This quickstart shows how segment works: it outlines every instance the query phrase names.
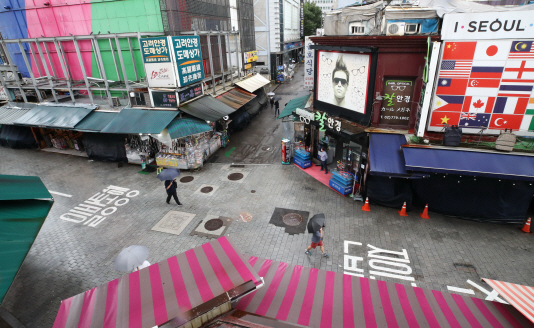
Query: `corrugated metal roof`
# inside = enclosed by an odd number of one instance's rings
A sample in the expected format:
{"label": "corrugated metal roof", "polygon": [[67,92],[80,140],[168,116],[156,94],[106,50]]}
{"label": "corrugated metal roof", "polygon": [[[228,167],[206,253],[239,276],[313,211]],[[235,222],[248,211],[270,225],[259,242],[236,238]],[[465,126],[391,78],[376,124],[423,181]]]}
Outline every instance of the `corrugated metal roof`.
{"label": "corrugated metal roof", "polygon": [[180,118],[176,117],[167,127],[167,128],[172,139],[174,139],[192,135],[195,134],[211,131],[211,127],[204,121],[198,119],[192,118]]}
{"label": "corrugated metal roof", "polygon": [[93,111],[75,126],[73,130],[87,132],[99,132],[107,126],[120,112],[99,112]]}
{"label": "corrugated metal roof", "polygon": [[215,98],[236,110],[251,100],[256,97],[256,95],[243,90],[238,88],[233,88],[233,89],[218,96]]}
{"label": "corrugated metal roof", "polygon": [[71,129],[90,113],[93,109],[91,106],[90,108],[83,106],[68,106],[62,105],[58,106],[46,105],[38,105],[13,122],[15,123],[13,124],[39,127],[58,128],[64,128]]}
{"label": "corrugated metal roof", "polygon": [[155,110],[146,110],[134,108],[124,108],[105,128],[100,131],[103,133],[117,133],[132,134],[136,133],[151,134],[160,134],[179,113],[179,111]]}
{"label": "corrugated metal roof", "polygon": [[216,121],[236,111],[231,107],[216,99],[211,96],[207,95],[180,107],[179,109],[190,115],[201,119],[207,121]]}
{"label": "corrugated metal roof", "polygon": [[271,82],[259,74],[258,74],[239,82],[235,83],[236,85],[249,92],[253,92],[258,89],[264,86],[265,85],[270,83]]}
{"label": "corrugated metal roof", "polygon": [[34,108],[37,104],[31,103],[18,103],[11,102],[0,108],[0,124],[8,125],[12,125],[14,121],[26,114],[30,109]]}

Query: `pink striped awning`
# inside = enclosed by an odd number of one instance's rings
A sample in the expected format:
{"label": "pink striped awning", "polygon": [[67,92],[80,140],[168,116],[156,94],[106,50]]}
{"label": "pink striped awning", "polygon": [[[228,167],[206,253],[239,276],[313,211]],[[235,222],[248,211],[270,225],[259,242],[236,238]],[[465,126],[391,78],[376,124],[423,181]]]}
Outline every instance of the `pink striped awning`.
{"label": "pink striped awning", "polygon": [[305,326],[326,328],[355,327],[433,327],[501,327],[533,327],[527,319],[511,306],[481,299],[364,278],[279,262],[251,257],[248,261],[265,281],[265,286],[242,298],[237,305],[238,309],[251,313]]}
{"label": "pink striped awning", "polygon": [[129,274],[62,301],[53,328],[76,327],[133,327],[142,328],[160,325],[251,280],[256,284],[261,283],[259,276],[226,236],[210,242],[140,270]]}
{"label": "pink striped awning", "polygon": [[534,288],[529,286],[520,285],[511,283],[483,278],[483,280],[491,286],[495,290],[513,306],[532,322],[534,323]]}

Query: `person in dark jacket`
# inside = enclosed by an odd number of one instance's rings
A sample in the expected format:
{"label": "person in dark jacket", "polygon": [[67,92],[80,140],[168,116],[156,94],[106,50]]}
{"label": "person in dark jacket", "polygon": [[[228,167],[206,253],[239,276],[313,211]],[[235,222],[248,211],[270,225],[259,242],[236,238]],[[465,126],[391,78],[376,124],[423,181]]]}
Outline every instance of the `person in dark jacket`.
{"label": "person in dark jacket", "polygon": [[274,97],[271,97],[270,100],[270,104],[271,110],[273,108],[274,104]]}
{"label": "person in dark jacket", "polygon": [[275,107],[275,118],[279,116],[280,113],[279,108],[280,104],[279,106],[279,102],[277,99],[274,103]]}
{"label": "person in dark jacket", "polygon": [[177,184],[176,179],[172,180],[166,180],[165,182],[165,186],[167,194],[168,194],[166,202],[168,204],[170,204],[171,197],[173,197],[177,204],[177,205],[182,206],[182,205],[179,201],[177,194]]}

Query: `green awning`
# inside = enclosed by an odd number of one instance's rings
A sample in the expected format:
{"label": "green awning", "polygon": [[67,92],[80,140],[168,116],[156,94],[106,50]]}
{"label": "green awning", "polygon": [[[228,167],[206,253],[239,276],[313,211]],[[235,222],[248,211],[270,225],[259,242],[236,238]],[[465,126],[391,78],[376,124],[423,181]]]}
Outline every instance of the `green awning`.
{"label": "green awning", "polygon": [[211,96],[208,95],[197,99],[180,107],[179,109],[190,115],[201,119],[206,121],[210,121],[214,122],[234,112],[235,110],[227,105]]}
{"label": "green awning", "polygon": [[23,116],[14,121],[14,125],[21,125],[37,127],[56,128],[71,129],[90,113],[97,106],[68,106],[58,104],[57,106],[51,105],[40,105],[36,106]]}
{"label": "green awning", "polygon": [[204,121],[198,119],[192,118],[175,118],[169,125],[167,128],[170,135],[172,139],[184,137],[199,133],[208,132],[212,130],[210,126]]}
{"label": "green awning", "polygon": [[100,131],[103,133],[134,134],[138,133],[149,134],[160,134],[179,113],[179,111],[157,110],[146,110],[134,108],[124,108],[105,128]]}
{"label": "green awning", "polygon": [[53,204],[53,200],[51,195],[38,177],[0,175],[0,257],[2,260],[2,268],[0,268],[0,304],[4,298],[18,271],[30,249]]}
{"label": "green awning", "polygon": [[85,132],[99,132],[107,126],[120,112],[101,112],[93,111],[88,115],[80,122],[75,126],[73,130]]}
{"label": "green awning", "polygon": [[286,117],[290,115],[298,108],[304,108],[307,102],[311,95],[307,95],[305,96],[293,99],[289,101],[280,114],[278,118],[279,119]]}

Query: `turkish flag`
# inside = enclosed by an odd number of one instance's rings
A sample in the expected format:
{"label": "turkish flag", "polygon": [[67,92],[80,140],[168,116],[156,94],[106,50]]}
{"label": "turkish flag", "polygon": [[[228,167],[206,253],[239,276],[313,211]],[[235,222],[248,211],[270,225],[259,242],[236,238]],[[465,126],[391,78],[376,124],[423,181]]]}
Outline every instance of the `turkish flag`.
{"label": "turkish flag", "polygon": [[445,123],[446,124],[451,125],[458,125],[460,117],[461,112],[444,112],[434,111],[432,114],[431,120],[430,122],[430,126],[439,127],[443,127]]}
{"label": "turkish flag", "polygon": [[492,114],[490,122],[489,129],[495,129],[499,130],[508,129],[513,129],[517,130],[520,128],[523,117],[523,115],[503,114]]}
{"label": "turkish flag", "polygon": [[444,47],[443,54],[443,60],[450,60],[448,59],[457,60],[470,60],[474,58],[475,50],[476,50],[477,42],[458,42],[446,42]]}

